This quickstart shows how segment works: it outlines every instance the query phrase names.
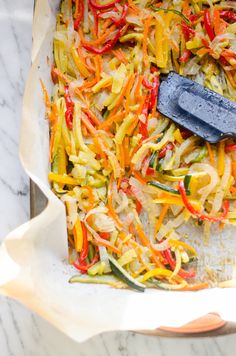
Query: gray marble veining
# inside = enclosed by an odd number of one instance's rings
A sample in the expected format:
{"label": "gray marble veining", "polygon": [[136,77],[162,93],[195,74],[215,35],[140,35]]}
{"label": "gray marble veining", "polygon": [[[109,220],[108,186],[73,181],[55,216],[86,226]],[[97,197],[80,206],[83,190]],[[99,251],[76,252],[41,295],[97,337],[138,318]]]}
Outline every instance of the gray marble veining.
{"label": "gray marble veining", "polygon": [[[40,318],[16,302],[1,296],[0,301],[0,356],[63,356],[67,354],[71,356],[141,356],[146,355],[169,356],[173,355],[200,356],[231,356],[235,353],[236,341],[236,335],[216,338],[196,339],[171,339],[145,336],[131,332],[114,332],[97,336],[82,344],[77,344]],[[24,89],[24,85],[30,63],[31,31],[33,0],[18,0],[14,1],[0,0],[0,31],[1,35],[0,58],[0,183],[1,190],[0,213],[1,238],[12,229],[27,220],[29,216],[29,191],[28,178],[21,167],[18,156],[18,148],[22,97]]]}

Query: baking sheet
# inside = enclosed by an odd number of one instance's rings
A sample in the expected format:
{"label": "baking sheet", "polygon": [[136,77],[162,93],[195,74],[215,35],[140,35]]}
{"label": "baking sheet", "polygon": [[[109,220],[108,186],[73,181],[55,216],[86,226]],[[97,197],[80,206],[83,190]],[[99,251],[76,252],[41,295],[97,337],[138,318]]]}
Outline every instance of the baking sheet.
{"label": "baking sheet", "polygon": [[[48,159],[48,125],[44,115],[44,107],[39,80],[41,78],[49,90],[51,88],[50,77],[50,66],[52,62],[52,40],[55,23],[55,14],[60,1],[49,2],[45,0],[39,0],[36,6],[33,33],[32,67],[27,83],[24,98],[20,154],[23,166],[30,177],[40,188],[46,196],[48,201],[46,209],[34,219],[15,230],[7,236],[0,248],[0,292],[17,299],[32,309],[75,340],[82,341],[98,333],[105,331],[138,329],[147,330],[155,329],[161,325],[180,326],[205,314],[214,311],[219,313],[223,319],[236,322],[236,311],[233,307],[236,295],[236,289],[222,289],[214,288],[197,292],[172,292],[148,290],[144,293],[139,293],[128,290],[116,290],[105,286],[95,285],[68,284],[68,279],[75,273],[74,268],[67,264],[67,239],[64,207],[50,190],[47,178],[49,168]],[[201,238],[202,230],[194,226],[186,228],[186,234],[191,230],[189,237],[193,240],[204,261],[198,265],[203,269],[206,264],[218,271],[217,279],[221,279],[226,276],[233,279],[235,270],[232,260],[236,251],[236,243],[234,243],[235,229],[231,227],[224,232],[215,231],[212,238],[210,247],[204,246]],[[227,266],[221,263],[226,257],[231,259]]]}

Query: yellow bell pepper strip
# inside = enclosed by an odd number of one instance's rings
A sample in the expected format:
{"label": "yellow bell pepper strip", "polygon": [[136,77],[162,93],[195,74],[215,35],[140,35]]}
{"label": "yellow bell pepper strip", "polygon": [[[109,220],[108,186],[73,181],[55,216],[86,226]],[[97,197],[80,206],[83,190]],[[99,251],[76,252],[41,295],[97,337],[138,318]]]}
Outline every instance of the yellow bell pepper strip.
{"label": "yellow bell pepper strip", "polygon": [[80,185],[80,180],[73,178],[67,175],[62,175],[51,172],[48,174],[48,178],[50,182],[51,181],[58,183],[69,185]]}
{"label": "yellow bell pepper strip", "polygon": [[[161,268],[157,268],[149,271],[142,276],[140,276],[139,280],[142,282],[144,282],[150,279],[150,278],[157,277],[167,278],[171,278],[172,273],[173,272],[167,269]],[[173,280],[175,280],[180,283],[184,281],[183,280],[182,278],[178,276],[174,276]]]}
{"label": "yellow bell pepper strip", "polygon": [[[80,73],[83,77],[87,77],[91,74],[90,73],[83,62],[78,53],[77,49],[74,47],[76,46],[72,46],[70,50],[71,54],[76,66],[78,69]],[[82,0],[81,2],[83,2]]]}
{"label": "yellow bell pepper strip", "polygon": [[179,129],[180,128],[176,129],[176,130],[173,135],[174,135],[175,140],[180,144],[184,142],[184,140]]}
{"label": "yellow bell pepper strip", "polygon": [[197,254],[196,250],[191,246],[184,242],[179,240],[173,240],[171,239],[168,241],[170,246],[178,247],[180,246],[185,249],[189,250],[195,257]]}
{"label": "yellow bell pepper strip", "polygon": [[206,142],[207,150],[208,148],[208,153],[211,165],[214,167],[215,165],[215,161],[213,152],[211,146],[209,142]]}
{"label": "yellow bell pepper strip", "polygon": [[102,79],[97,83],[95,85],[92,89],[93,93],[97,93],[98,92],[109,84],[113,84],[112,83],[113,80],[111,76],[106,76],[106,77]]}
{"label": "yellow bell pepper strip", "polygon": [[[184,206],[184,204],[181,198],[182,197],[178,197],[167,195],[163,194],[161,198],[154,199],[153,202],[157,204],[161,204],[165,205],[166,204],[173,205]],[[195,199],[189,199],[189,200],[194,207],[197,208],[201,208],[201,205],[199,201]]]}
{"label": "yellow bell pepper strip", "polygon": [[195,209],[192,205],[187,197],[186,191],[185,189],[184,182],[182,181],[180,181],[178,185],[178,188],[185,206],[188,211],[194,216],[198,218],[199,220],[213,222],[219,222],[225,219],[227,216],[229,209],[229,201],[225,201],[222,208],[223,208],[223,212],[221,215],[217,216],[215,216],[207,215],[196,210]]}
{"label": "yellow bell pepper strip", "polygon": [[76,221],[75,226],[74,224],[73,232],[75,245],[75,249],[77,252],[81,252],[83,247],[83,231],[80,219],[78,218]]}
{"label": "yellow bell pepper strip", "polygon": [[127,133],[127,131],[132,123],[133,123],[134,119],[134,115],[130,113],[124,120],[117,131],[115,136],[115,140],[117,143],[117,144],[121,145],[123,141],[125,136]]}
{"label": "yellow bell pepper strip", "polygon": [[147,49],[147,42],[150,25],[150,21],[151,23],[152,16],[149,15],[144,21],[144,25],[143,42],[143,57],[144,65],[146,68],[149,64],[149,59]]}
{"label": "yellow bell pepper strip", "polygon": [[221,141],[218,146],[218,172],[219,176],[222,176],[224,174],[225,160],[225,145],[224,141]]}
{"label": "yellow bell pepper strip", "polygon": [[168,50],[169,46],[168,45],[168,41],[164,34],[166,29],[167,27],[168,29],[168,20],[164,14],[163,15],[162,17],[166,27],[164,27],[162,22],[158,19],[156,19],[155,39],[156,53],[156,62],[158,67],[161,68],[166,68],[167,63],[168,59]]}

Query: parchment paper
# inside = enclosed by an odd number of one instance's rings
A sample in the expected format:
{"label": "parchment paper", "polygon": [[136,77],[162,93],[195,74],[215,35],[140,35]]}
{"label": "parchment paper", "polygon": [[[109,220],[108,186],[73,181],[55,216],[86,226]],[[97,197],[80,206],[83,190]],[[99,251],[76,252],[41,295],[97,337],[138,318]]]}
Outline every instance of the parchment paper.
{"label": "parchment paper", "polygon": [[[48,127],[45,117],[39,78],[43,80],[46,86],[50,91],[50,66],[52,59],[52,39],[55,22],[55,14],[60,1],[38,0],[35,12],[35,18],[33,32],[32,66],[26,86],[23,107],[23,113],[20,152],[21,161],[28,175],[33,179],[48,198],[48,205],[42,214],[15,230],[6,237],[0,248],[0,292],[16,299],[26,305],[72,338],[80,342],[100,332],[115,330],[151,330],[162,325],[169,326],[180,326],[209,312],[217,312],[226,320],[236,322],[236,289],[222,289],[216,288],[197,292],[171,292],[152,290],[147,290],[143,293],[139,293],[129,290],[118,290],[105,286],[99,285],[69,284],[68,279],[75,273],[74,269],[67,264],[67,239],[64,207],[51,191],[47,179],[49,167],[48,160]],[[225,238],[228,244],[224,250],[229,256],[234,256],[236,245],[235,229],[228,229]],[[204,247],[201,243],[201,230],[195,230],[194,237],[199,252],[203,253]],[[222,233],[213,235],[215,243],[224,237]],[[211,261],[211,256],[216,256],[206,247]],[[234,269],[231,267],[229,278],[233,277]]]}

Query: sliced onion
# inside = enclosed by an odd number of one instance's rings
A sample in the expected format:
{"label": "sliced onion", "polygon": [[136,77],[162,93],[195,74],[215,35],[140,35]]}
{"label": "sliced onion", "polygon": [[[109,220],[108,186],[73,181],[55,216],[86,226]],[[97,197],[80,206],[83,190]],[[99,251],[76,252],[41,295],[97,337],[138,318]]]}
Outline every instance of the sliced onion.
{"label": "sliced onion", "polygon": [[[110,95],[108,91],[105,90],[100,92],[94,97],[94,101],[96,109],[97,109],[101,112],[103,110],[104,106],[103,102],[106,100],[109,95]],[[104,121],[104,120],[105,119],[101,120]]]}
{"label": "sliced onion", "polygon": [[114,18],[117,20],[119,20],[120,16],[117,12],[113,11],[110,11],[102,13],[98,16],[101,18],[105,19],[113,17]]}
{"label": "sliced onion", "polygon": [[169,239],[167,239],[162,242],[158,244],[153,244],[152,246],[155,250],[160,251],[164,251],[170,247],[169,243]]}
{"label": "sliced onion", "polygon": [[142,166],[141,172],[143,176],[146,176],[146,173],[149,167],[150,158],[146,158]]}
{"label": "sliced onion", "polygon": [[87,229],[95,239],[100,239],[100,237],[98,233],[88,224],[87,219],[92,215],[102,213],[106,214],[108,211],[109,210],[105,207],[96,207],[98,208],[91,209],[86,215],[84,219],[84,223]]}
{"label": "sliced onion", "polygon": [[151,196],[148,194],[143,192],[142,187],[142,186],[138,181],[138,180],[132,177],[131,177],[129,181],[131,188],[131,190],[134,195],[137,199],[142,205],[143,209],[147,211],[149,215],[150,221],[151,221],[155,220],[156,216],[158,216],[160,212],[160,209],[158,205],[153,203]]}
{"label": "sliced onion", "polygon": [[157,235],[157,237],[159,241],[163,239],[164,237],[168,236],[168,238],[179,240],[180,236],[176,232],[175,230],[186,221],[186,215],[184,210],[182,213],[181,213],[175,218],[169,221],[168,222],[165,226],[163,223]]}
{"label": "sliced onion", "polygon": [[214,190],[217,185],[219,180],[218,178],[218,174],[215,168],[210,165],[211,164],[198,163],[194,163],[190,168],[190,174],[196,172],[203,172],[207,173],[210,179],[210,182],[204,187],[200,189],[199,189],[198,193],[200,194],[200,201],[202,205],[204,204],[206,200],[210,193]]}
{"label": "sliced onion", "polygon": [[121,173],[121,168],[117,159],[117,158],[113,152],[107,149],[104,150],[104,151],[107,155],[110,163],[113,170],[114,176],[115,179],[120,177]]}
{"label": "sliced onion", "polygon": [[[80,77],[81,78],[75,81],[72,81],[69,85],[69,95],[74,98],[75,96],[75,92],[76,88],[77,88],[82,85],[83,85],[84,80]],[[76,97],[77,101],[81,102],[80,101],[76,95]]]}
{"label": "sliced onion", "polygon": [[197,75],[199,73],[201,66],[196,63],[200,60],[199,59],[195,57],[193,58],[187,62],[185,66],[184,65],[183,73],[185,76],[188,75]]}
{"label": "sliced onion", "polygon": [[119,194],[121,197],[121,202],[119,206],[115,210],[117,214],[121,213],[124,210],[128,208],[128,204],[129,202],[127,196],[124,192],[120,191],[119,190]]}
{"label": "sliced onion", "polygon": [[153,131],[153,135],[156,135],[163,132],[167,127],[169,125],[169,121],[170,122],[168,118],[160,118],[159,120],[158,118],[158,123],[156,128],[154,132]]}
{"label": "sliced onion", "polygon": [[144,26],[143,25],[143,24],[139,16],[132,15],[128,15],[127,17],[126,15],[126,19],[127,23],[134,24],[140,27]]}
{"label": "sliced onion", "polygon": [[193,148],[195,144],[199,139],[199,138],[195,136],[192,136],[187,139],[177,148],[176,153],[175,160],[173,168],[178,168],[180,164],[180,160],[182,155],[188,151],[192,146]]}
{"label": "sliced onion", "polygon": [[77,208],[77,202],[76,198],[74,198],[66,194],[62,195],[61,200],[62,201],[65,203],[66,203],[67,213],[67,219],[66,217],[67,222],[67,226],[69,230],[72,230],[75,224],[78,217]]}
{"label": "sliced onion", "polygon": [[115,231],[115,225],[113,219],[107,215],[106,214],[98,213],[97,215],[96,213],[93,219],[93,224],[95,227],[97,231],[102,232],[110,232]]}
{"label": "sliced onion", "polygon": [[62,42],[66,47],[67,39],[67,33],[64,31],[55,31],[54,34],[54,40],[56,40]]}
{"label": "sliced onion", "polygon": [[229,156],[225,155],[225,164],[224,173],[221,180],[220,185],[217,190],[213,203],[212,207],[211,214],[214,213],[218,212],[221,208],[222,207],[222,203],[225,192],[225,190],[228,185],[229,180],[231,175],[231,160]]}
{"label": "sliced onion", "polygon": [[236,1],[223,1],[221,2],[220,3],[220,7],[223,8],[229,8],[236,9]]}
{"label": "sliced onion", "polygon": [[100,246],[98,247],[99,251],[100,259],[105,264],[104,273],[108,273],[111,272],[110,263],[109,264],[109,259],[106,247],[104,246]]}

